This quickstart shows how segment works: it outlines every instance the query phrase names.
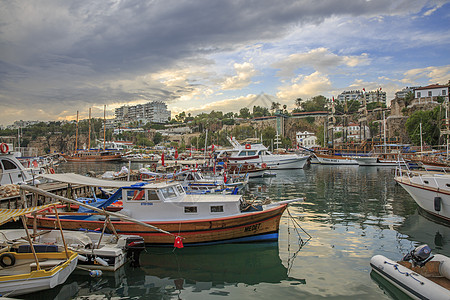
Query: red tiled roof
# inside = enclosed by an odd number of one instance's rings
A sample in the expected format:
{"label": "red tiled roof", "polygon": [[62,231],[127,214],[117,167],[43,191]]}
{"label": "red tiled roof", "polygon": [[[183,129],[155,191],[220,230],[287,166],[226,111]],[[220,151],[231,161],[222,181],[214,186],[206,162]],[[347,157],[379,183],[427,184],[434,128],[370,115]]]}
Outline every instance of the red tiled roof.
{"label": "red tiled roof", "polygon": [[414,89],[416,90],[422,90],[429,89],[444,88],[448,88],[448,86],[446,85],[441,85],[436,84],[427,86],[418,88]]}

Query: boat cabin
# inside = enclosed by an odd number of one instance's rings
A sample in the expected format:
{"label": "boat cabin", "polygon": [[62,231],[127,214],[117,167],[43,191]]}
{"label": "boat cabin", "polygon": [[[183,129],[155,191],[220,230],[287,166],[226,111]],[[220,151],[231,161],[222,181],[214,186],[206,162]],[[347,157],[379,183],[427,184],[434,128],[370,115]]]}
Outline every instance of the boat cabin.
{"label": "boat cabin", "polygon": [[22,164],[11,154],[2,154],[0,157],[0,185],[25,183],[23,182],[31,181],[32,179],[31,175],[27,172]]}
{"label": "boat cabin", "polygon": [[195,219],[211,219],[227,217],[240,214],[241,196],[237,195],[207,194],[209,195],[187,195],[181,184],[173,182],[174,183],[158,183],[148,184],[141,187],[126,187],[122,188],[122,196],[123,208],[121,212],[125,214],[141,221],[161,221]]}

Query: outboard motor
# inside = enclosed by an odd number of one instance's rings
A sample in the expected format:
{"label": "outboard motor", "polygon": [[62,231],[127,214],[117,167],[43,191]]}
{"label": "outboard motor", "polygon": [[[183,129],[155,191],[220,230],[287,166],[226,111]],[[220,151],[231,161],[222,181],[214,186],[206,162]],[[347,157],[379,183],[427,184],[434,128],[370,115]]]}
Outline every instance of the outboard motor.
{"label": "outboard motor", "polygon": [[130,261],[131,266],[134,267],[140,267],[140,254],[144,249],[145,251],[145,243],[143,238],[139,236],[134,236],[132,237],[128,237],[126,240],[126,244],[125,248],[127,255],[127,257]]}
{"label": "outboard motor", "polygon": [[422,267],[424,265],[430,260],[434,257],[432,255],[430,258],[431,252],[431,248],[426,244],[417,247],[403,257],[402,261],[410,261],[411,259],[412,266],[418,266]]}

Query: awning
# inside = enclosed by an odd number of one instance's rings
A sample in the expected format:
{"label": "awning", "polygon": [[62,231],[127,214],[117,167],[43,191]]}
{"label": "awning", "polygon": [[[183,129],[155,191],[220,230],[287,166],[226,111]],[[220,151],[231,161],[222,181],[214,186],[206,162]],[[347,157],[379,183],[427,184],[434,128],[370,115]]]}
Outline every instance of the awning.
{"label": "awning", "polygon": [[66,173],[62,174],[44,174],[39,176],[50,180],[74,184],[92,186],[96,187],[113,188],[118,188],[127,187],[139,183],[139,181],[127,181],[111,180],[107,180],[90,177],[85,176],[73,173]]}
{"label": "awning", "polygon": [[51,203],[51,204],[21,209],[0,209],[0,225],[4,225],[3,224],[8,222],[12,219],[18,218],[19,217],[33,212],[42,210],[54,205],[56,203]]}

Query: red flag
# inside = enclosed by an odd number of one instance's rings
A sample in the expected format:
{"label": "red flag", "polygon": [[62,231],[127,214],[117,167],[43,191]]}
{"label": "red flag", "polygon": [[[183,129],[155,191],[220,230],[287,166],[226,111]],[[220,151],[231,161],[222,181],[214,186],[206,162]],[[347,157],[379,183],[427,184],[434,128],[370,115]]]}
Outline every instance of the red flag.
{"label": "red flag", "polygon": [[214,144],[212,144],[212,150],[210,151],[214,152]]}
{"label": "red flag", "polygon": [[381,91],[382,90],[381,86],[379,90]]}
{"label": "red flag", "polygon": [[363,88],[364,93],[365,92],[365,88]]}
{"label": "red flag", "polygon": [[213,174],[216,175],[216,160],[214,160]]}
{"label": "red flag", "polygon": [[175,159],[178,159],[178,151],[176,147],[175,154]]}
{"label": "red flag", "polygon": [[162,164],[163,167],[165,163],[164,162],[164,152],[162,152],[161,160]]}
{"label": "red flag", "polygon": [[227,181],[226,171],[224,174],[224,183],[228,182]]}
{"label": "red flag", "polygon": [[184,247],[182,241],[182,237],[178,236],[175,238],[174,247],[177,248],[182,248]]}
{"label": "red flag", "polygon": [[335,100],[333,95],[332,100],[333,103]]}

